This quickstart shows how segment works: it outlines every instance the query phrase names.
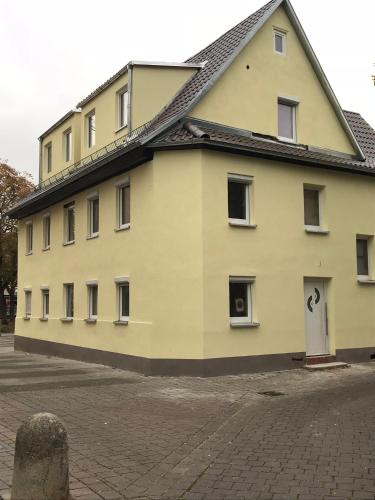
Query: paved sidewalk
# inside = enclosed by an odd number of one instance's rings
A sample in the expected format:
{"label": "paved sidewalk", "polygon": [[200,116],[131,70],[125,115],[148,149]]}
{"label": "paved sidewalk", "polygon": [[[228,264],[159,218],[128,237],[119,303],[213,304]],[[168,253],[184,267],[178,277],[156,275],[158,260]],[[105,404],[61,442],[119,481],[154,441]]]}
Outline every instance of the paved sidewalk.
{"label": "paved sidewalk", "polygon": [[375,364],[354,365],[350,368],[321,373],[311,373],[304,370],[243,376],[232,376],[207,379],[146,377],[101,366],[20,353],[0,351],[0,494],[10,490],[11,483],[15,432],[23,419],[39,411],[49,411],[64,419],[69,433],[72,495],[77,499],[158,499],[259,499],[270,500],[347,499],[351,498],[375,500]]}

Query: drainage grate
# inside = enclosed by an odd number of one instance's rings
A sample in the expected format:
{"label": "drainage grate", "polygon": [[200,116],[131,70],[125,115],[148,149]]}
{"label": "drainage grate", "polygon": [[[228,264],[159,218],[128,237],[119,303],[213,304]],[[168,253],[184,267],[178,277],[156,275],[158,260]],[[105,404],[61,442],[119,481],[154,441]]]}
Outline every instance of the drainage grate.
{"label": "drainage grate", "polygon": [[281,392],[275,391],[265,391],[261,392],[258,392],[257,394],[265,396],[274,397],[280,396],[284,396],[285,394]]}

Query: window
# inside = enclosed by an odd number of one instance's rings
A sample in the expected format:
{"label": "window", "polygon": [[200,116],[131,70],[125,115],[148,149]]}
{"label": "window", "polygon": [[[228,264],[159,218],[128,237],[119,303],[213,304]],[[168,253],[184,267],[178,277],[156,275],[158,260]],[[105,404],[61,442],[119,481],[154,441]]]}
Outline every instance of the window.
{"label": "window", "polygon": [[296,103],[286,102],[288,101],[278,100],[278,135],[280,139],[289,141],[290,142],[296,142]]}
{"label": "window", "polygon": [[358,277],[369,279],[369,265],[368,250],[369,242],[368,238],[362,237],[357,237],[356,242],[357,264],[357,273]]}
{"label": "window", "polygon": [[27,222],[26,225],[26,254],[28,255],[32,254],[33,248],[33,226],[32,222]]}
{"label": "window", "polygon": [[123,322],[128,322],[129,318],[129,282],[124,279],[117,280],[117,289],[118,311],[118,321]]}
{"label": "window", "polygon": [[50,173],[52,170],[52,143],[48,143],[45,147],[44,149],[45,155],[45,166],[48,173]]}
{"label": "window", "polygon": [[64,242],[65,244],[72,243],[74,242],[75,238],[75,207],[74,202],[73,202],[64,206],[64,213],[65,235]]}
{"label": "window", "polygon": [[117,187],[117,209],[118,213],[117,217],[118,221],[117,224],[119,229],[129,227],[130,223],[130,186],[129,182],[125,182],[127,183],[122,184]]}
{"label": "window", "polygon": [[31,290],[25,290],[25,317],[26,319],[30,319],[31,315],[31,308],[32,294]]}
{"label": "window", "polygon": [[250,224],[250,186],[252,182],[251,178],[243,176],[230,175],[228,178],[228,216],[230,223],[243,225]]}
{"label": "window", "polygon": [[320,220],[320,193],[318,189],[304,188],[304,222],[305,226],[310,227],[318,227],[321,225]]}
{"label": "window", "polygon": [[95,115],[95,111],[93,111],[89,114],[88,114],[86,119],[87,121],[87,144],[89,148],[90,148],[95,145],[96,135],[96,126],[95,124],[96,120]]}
{"label": "window", "polygon": [[50,217],[49,215],[45,215],[42,220],[43,220],[43,250],[48,250],[50,247]]}
{"label": "window", "polygon": [[89,238],[92,237],[98,236],[99,232],[99,199],[98,194],[94,196],[89,198],[88,201],[88,230],[89,228],[88,234]]}
{"label": "window", "polygon": [[63,139],[64,147],[64,159],[66,162],[71,161],[72,149],[72,133],[71,129],[70,129],[65,132],[64,133],[64,141]]}
{"label": "window", "polygon": [[124,90],[119,91],[117,95],[118,103],[117,101],[118,117],[118,128],[121,128],[127,126],[128,122],[128,92],[126,89],[122,89]]}
{"label": "window", "polygon": [[231,277],[229,283],[229,296],[230,318],[231,324],[252,324],[252,310],[251,287],[254,280],[253,278],[241,278]]}
{"label": "window", "polygon": [[42,289],[41,294],[42,292],[42,319],[48,319],[49,315],[49,289]]}
{"label": "window", "polygon": [[286,51],[286,33],[282,31],[276,30],[274,30],[274,51],[278,54],[285,55]]}
{"label": "window", "polygon": [[88,318],[92,320],[96,320],[97,319],[98,297],[98,285],[95,283],[89,283],[91,284],[87,284],[88,290]]}
{"label": "window", "polygon": [[64,314],[66,319],[70,319],[74,317],[74,285],[72,284],[64,284]]}

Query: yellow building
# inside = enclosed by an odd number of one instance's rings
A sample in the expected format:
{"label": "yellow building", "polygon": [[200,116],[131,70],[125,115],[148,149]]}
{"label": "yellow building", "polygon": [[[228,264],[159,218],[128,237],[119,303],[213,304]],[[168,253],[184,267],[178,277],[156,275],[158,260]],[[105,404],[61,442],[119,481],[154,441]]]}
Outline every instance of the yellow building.
{"label": "yellow building", "polygon": [[358,114],[342,110],[288,0],[273,0],[183,64],[130,62],[74,108],[40,137],[40,184],[32,194],[12,208],[10,215],[19,220],[19,295],[16,328],[16,349],[79,359],[155,374],[209,375],[293,368],[319,360],[366,361],[375,356],[375,176],[375,132]]}

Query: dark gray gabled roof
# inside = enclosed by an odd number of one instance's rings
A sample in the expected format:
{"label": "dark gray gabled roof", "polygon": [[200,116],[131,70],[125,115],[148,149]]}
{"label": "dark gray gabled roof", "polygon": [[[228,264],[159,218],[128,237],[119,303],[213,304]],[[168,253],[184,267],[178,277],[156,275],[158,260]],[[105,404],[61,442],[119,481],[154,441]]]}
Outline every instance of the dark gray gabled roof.
{"label": "dark gray gabled roof", "polygon": [[368,155],[365,161],[348,154],[302,144],[292,144],[280,141],[277,137],[268,136],[219,124],[193,118],[185,118],[179,121],[173,129],[155,139],[150,145],[153,149],[180,149],[202,147],[225,150],[235,153],[276,160],[327,168],[375,175],[375,132],[358,113],[345,112],[361,145],[367,149]]}
{"label": "dark gray gabled roof", "polygon": [[185,62],[192,63],[200,63],[205,62],[205,67],[186,83],[174,98],[154,119],[154,126],[149,130],[147,140],[159,133],[172,122],[188,114],[189,112],[209,90],[230,65],[243,49],[257,33],[278,7],[283,6],[296,32],[310,62],[340,122],[352,144],[361,159],[364,159],[364,155],[358,142],[350,127],[338,101],[312,48],[293,8],[289,0],[271,0],[257,11],[228,31],[207,47]]}

